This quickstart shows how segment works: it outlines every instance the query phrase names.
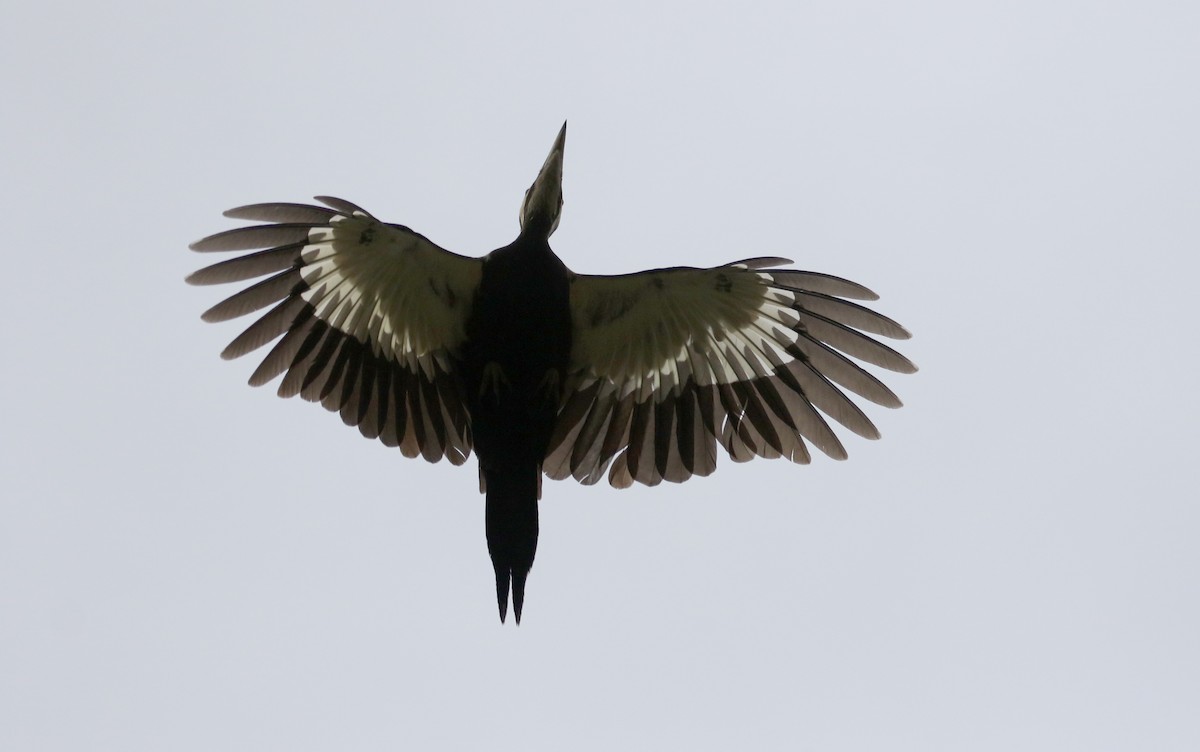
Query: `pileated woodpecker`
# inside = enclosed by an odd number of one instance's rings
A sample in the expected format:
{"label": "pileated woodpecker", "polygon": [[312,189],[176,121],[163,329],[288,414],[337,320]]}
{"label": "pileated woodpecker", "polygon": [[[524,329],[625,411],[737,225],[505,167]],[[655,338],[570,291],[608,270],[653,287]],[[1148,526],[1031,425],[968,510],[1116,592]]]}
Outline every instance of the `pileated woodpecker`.
{"label": "pileated woodpecker", "polygon": [[485,528],[494,568],[500,619],[505,620],[510,589],[516,620],[521,620],[526,579],[536,551],[541,475],[593,484],[607,474],[613,487],[680,481],[715,470],[719,445],[738,463],[757,456],[809,463],[808,443],[837,460],[847,457],[826,416],[862,437],[878,438],[878,430],[842,389],[889,408],[902,404],[891,390],[847,356],[899,373],[915,372],[912,362],[867,334],[908,339],[900,324],[846,299],[873,300],[879,296],[854,282],[825,274],[782,268],[787,258],[752,258],[712,268],[674,267],[617,276],[575,275],[552,251],[547,241],[560,222],[565,123],[520,208],[520,233],[513,242],[479,259],[450,253],[407,227],[383,222],[341,198],[317,197],[322,206],[286,203],[255,204],[228,210],[224,216],[264,223],[221,232],[191,244],[199,252],[260,250],[202,268],[186,279],[196,285],[238,282],[272,274],[204,312],[204,321],[222,321],[275,305],[222,351],[230,360],[279,339],[249,379],[255,387],[283,375],[278,394],[321,403],[367,437],[400,449],[405,456],[462,464],[474,448],[486,497]]}

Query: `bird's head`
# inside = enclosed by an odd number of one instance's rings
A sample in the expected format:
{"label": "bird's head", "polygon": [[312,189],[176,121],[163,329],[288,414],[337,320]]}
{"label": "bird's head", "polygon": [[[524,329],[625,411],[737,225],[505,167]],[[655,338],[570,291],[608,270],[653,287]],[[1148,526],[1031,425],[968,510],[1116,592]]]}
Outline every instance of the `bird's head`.
{"label": "bird's head", "polygon": [[562,195],[562,174],[565,140],[566,122],[564,122],[545,162],[534,182],[526,192],[520,208],[520,225],[523,233],[539,233],[548,238],[558,227],[563,202]]}

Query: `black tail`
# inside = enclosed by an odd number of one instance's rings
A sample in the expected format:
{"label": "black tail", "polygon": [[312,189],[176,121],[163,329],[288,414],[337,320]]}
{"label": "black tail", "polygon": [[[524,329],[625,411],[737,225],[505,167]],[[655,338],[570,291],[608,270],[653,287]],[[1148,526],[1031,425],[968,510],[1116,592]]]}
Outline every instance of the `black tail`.
{"label": "black tail", "polygon": [[510,582],[516,623],[520,624],[526,579],[535,557],[538,534],[538,484],[540,469],[535,465],[515,465],[486,469],[486,532],[489,552],[494,565],[500,620],[506,620]]}

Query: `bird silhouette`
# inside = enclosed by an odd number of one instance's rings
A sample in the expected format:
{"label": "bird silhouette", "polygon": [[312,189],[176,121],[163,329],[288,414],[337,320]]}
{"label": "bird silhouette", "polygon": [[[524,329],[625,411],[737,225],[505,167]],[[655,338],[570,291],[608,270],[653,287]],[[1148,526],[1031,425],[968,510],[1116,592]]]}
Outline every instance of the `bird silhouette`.
{"label": "bird silhouette", "polygon": [[751,258],[712,268],[673,267],[615,276],[573,274],[552,251],[548,241],[561,219],[565,122],[520,208],[520,232],[513,242],[478,259],[451,253],[403,225],[384,223],[347,200],[317,196],[318,205],[267,202],[230,209],[224,216],[263,223],[223,231],[191,244],[199,252],[254,251],[205,267],[186,278],[199,286],[265,278],[204,312],[204,321],[222,321],[272,307],[224,348],[222,358],[237,358],[277,340],[248,381],[256,387],[282,376],[277,393],[320,403],[359,430],[408,456],[462,465],[474,449],[478,459],[488,550],[493,563],[500,620],[507,616],[510,591],[516,622],[522,617],[526,581],[536,553],[542,475],[594,484],[606,475],[613,487],[678,482],[714,472],[720,447],[737,463],[759,456],[809,463],[809,444],[836,460],[847,455],[826,417],[864,438],[879,438],[875,426],[843,390],[892,409],[901,406],[896,394],[854,360],[905,374],[917,370],[909,360],[869,335],[905,340],[910,334],[899,324],[852,301],[879,297],[859,284],[832,275],[786,268],[787,258]]}

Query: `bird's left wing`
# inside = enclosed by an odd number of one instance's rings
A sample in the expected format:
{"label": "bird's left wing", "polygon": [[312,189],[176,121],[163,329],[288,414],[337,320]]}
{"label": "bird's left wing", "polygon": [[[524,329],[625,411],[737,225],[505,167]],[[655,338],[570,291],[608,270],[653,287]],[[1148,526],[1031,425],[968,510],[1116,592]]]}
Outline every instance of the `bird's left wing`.
{"label": "bird's left wing", "polygon": [[278,391],[281,397],[301,396],[340,413],[346,425],[357,425],[363,435],[400,448],[405,455],[435,461],[445,457],[455,464],[462,464],[471,451],[470,423],[455,358],[465,338],[465,325],[481,276],[481,261],[451,253],[405,227],[382,223],[360,208],[343,200],[318,196],[326,206],[295,204],[256,204],[226,211],[228,217],[269,223],[234,229],[199,240],[190,247],[200,252],[260,250],[203,268],[186,278],[189,283],[203,285],[241,281],[274,274],[209,309],[202,317],[208,321],[222,321],[275,305],[231,343],[221,354],[226,359],[240,357],[282,336],[251,377],[250,385],[259,386],[286,372]]}
{"label": "bird's left wing", "polygon": [[596,483],[610,466],[609,481],[616,487],[681,480],[715,470],[718,443],[735,461],[782,456],[806,464],[810,459],[805,440],[835,459],[846,458],[845,450],[821,413],[867,439],[879,437],[874,425],[837,385],[888,408],[901,405],[894,393],[850,358],[906,374],[917,370],[906,358],[865,333],[905,340],[910,335],[896,322],[843,298],[871,300],[879,297],[859,284],[825,274],[774,268],[789,261],[762,257],[710,269],[672,268],[619,276],[575,276],[570,298],[573,327],[571,371],[544,470],[552,479],[572,476],[584,483]]}

